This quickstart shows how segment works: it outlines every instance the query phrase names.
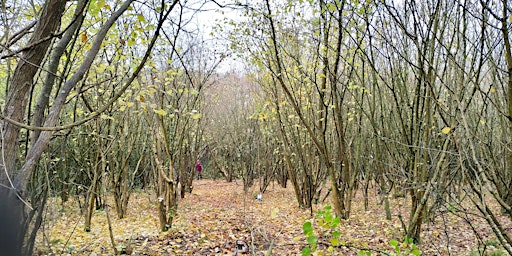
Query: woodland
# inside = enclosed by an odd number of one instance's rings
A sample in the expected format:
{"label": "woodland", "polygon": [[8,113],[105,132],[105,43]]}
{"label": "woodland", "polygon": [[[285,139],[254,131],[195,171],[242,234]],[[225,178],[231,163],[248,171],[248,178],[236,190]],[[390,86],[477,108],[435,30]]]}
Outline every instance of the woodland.
{"label": "woodland", "polygon": [[[267,0],[253,1],[231,0],[0,0],[0,255],[472,255],[512,255],[512,3],[508,0]],[[197,179],[194,165],[198,159],[204,164],[203,179]]]}

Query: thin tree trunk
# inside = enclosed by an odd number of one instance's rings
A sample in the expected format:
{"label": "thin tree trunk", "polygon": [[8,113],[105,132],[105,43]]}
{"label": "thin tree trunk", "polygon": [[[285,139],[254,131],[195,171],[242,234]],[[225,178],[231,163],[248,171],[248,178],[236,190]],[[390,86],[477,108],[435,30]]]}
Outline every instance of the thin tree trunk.
{"label": "thin tree trunk", "polygon": [[[35,107],[33,122],[33,126],[42,126],[44,121],[44,113],[48,106],[51,92],[54,87],[56,76],[62,55],[64,54],[67,47],[76,32],[81,26],[85,16],[84,11],[87,0],[79,0],[73,17],[74,21],[66,31],[58,42],[53,50],[50,60],[47,73],[46,78],[42,87],[42,90]],[[33,145],[38,138],[41,131],[36,130],[32,133],[31,142]]]}
{"label": "thin tree trunk", "polygon": [[84,229],[87,233],[91,231],[92,216],[94,212],[94,210],[95,200],[97,196],[99,179],[99,172],[98,168],[100,167],[95,167],[93,178],[90,188],[87,195],[86,207],[85,218]]}
{"label": "thin tree trunk", "polygon": [[[512,53],[511,44],[509,36],[510,30],[509,32],[508,19],[509,15],[507,10],[509,1],[505,0],[502,1],[503,7],[502,11],[501,28],[505,49],[505,57],[507,65],[507,85],[508,123],[509,131],[512,135]],[[503,196],[506,203],[510,206],[512,206],[512,191],[510,188],[512,185],[512,152],[509,152],[507,156],[508,158],[508,179],[504,182],[508,183],[504,186],[509,187],[504,189],[506,191]],[[512,217],[512,213],[509,213],[511,217]]]}

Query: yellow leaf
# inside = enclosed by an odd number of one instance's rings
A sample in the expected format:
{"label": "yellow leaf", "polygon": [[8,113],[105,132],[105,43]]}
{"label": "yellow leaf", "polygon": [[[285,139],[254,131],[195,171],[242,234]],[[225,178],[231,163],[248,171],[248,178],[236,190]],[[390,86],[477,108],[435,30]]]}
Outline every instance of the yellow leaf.
{"label": "yellow leaf", "polygon": [[78,93],[76,91],[72,91],[67,97],[66,101],[67,99],[67,101],[75,97]]}
{"label": "yellow leaf", "polygon": [[98,10],[102,9],[105,5],[105,3],[106,5],[105,0],[99,0],[97,1],[96,2],[96,7]]}
{"label": "yellow leaf", "polygon": [[444,134],[446,134],[450,133],[451,129],[450,127],[445,127],[440,131]]}
{"label": "yellow leaf", "polygon": [[144,16],[142,14],[138,14],[140,15],[137,15],[137,19],[141,22],[145,22],[146,21]]}
{"label": "yellow leaf", "polygon": [[278,216],[279,210],[278,208],[274,208],[271,213],[271,218],[276,218]]}
{"label": "yellow leaf", "polygon": [[495,93],[496,92],[496,88],[492,87],[491,86],[490,91],[491,93]]}
{"label": "yellow leaf", "polygon": [[202,114],[200,113],[193,113],[192,116],[193,119],[200,119],[202,116]]}
{"label": "yellow leaf", "polygon": [[114,120],[114,118],[110,116],[105,114],[101,114],[100,117],[100,119],[106,120],[107,119]]}
{"label": "yellow leaf", "polygon": [[167,114],[165,110],[161,109],[157,110],[154,110],[155,113],[159,115],[164,116]]}

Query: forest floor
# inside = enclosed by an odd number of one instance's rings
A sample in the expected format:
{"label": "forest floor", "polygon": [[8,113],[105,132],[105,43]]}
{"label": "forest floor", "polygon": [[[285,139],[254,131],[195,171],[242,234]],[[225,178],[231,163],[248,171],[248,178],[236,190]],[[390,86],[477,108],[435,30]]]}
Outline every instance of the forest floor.
{"label": "forest floor", "polygon": [[[154,196],[141,192],[134,193],[131,198],[127,218],[117,220],[114,208],[109,208],[114,238],[117,249],[132,255],[234,255],[238,247],[244,247],[254,255],[300,255],[301,250],[307,245],[307,239],[303,232],[303,222],[312,220],[309,210],[299,209],[291,186],[284,188],[272,183],[264,194],[262,202],[256,201],[257,185],[244,194],[242,181],[227,183],[221,180],[201,180],[194,182],[193,192],[180,201],[177,215],[170,231],[162,233],[158,232],[158,219],[156,210],[157,200]],[[95,211],[90,232],[84,232],[83,219],[78,210],[78,203],[72,200],[63,205],[56,199],[51,199],[45,216],[46,220],[38,235],[35,251],[37,255],[114,255],[114,250],[109,234],[105,209]],[[400,198],[391,200],[392,220],[386,220],[384,206],[379,204],[379,197],[373,189],[369,196],[369,211],[364,210],[362,193],[357,193],[353,203],[352,213],[349,220],[342,220],[337,229],[341,234],[339,239],[346,246],[336,246],[332,255],[357,255],[361,248],[377,249],[371,255],[384,255],[394,253],[395,249],[390,243],[391,239],[402,240],[402,224],[397,216],[402,215],[405,222],[408,215],[408,199]],[[458,217],[446,210],[435,219],[423,224],[422,241],[418,246],[423,255],[480,255],[477,251],[486,245],[486,255],[501,255],[497,241],[483,219],[476,215],[457,212]],[[319,249],[327,252],[326,246],[330,243],[328,238],[320,238],[318,225],[313,225],[314,231],[318,238]],[[512,225],[507,217],[499,216],[510,234],[512,231]],[[314,213],[323,209],[324,205],[314,205]],[[110,197],[106,204],[114,205]],[[474,230],[479,234],[480,240],[476,237]]]}

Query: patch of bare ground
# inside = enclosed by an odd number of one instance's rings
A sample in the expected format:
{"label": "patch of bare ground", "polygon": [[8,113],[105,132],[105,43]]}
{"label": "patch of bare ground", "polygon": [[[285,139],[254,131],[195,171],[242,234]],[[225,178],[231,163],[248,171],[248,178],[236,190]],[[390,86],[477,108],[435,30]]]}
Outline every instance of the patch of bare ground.
{"label": "patch of bare ground", "polygon": [[[298,255],[307,243],[301,227],[304,222],[312,219],[309,209],[299,209],[291,187],[282,188],[276,184],[270,185],[261,202],[256,200],[257,186],[244,193],[242,182],[227,183],[221,180],[202,180],[194,182],[193,192],[180,201],[178,212],[170,232],[158,233],[158,219],[156,213],[156,197],[140,192],[134,194],[130,202],[128,217],[118,220],[114,215],[114,209],[110,209],[110,213],[116,245],[125,252],[135,255],[233,255],[235,251],[251,253],[258,255]],[[38,234],[36,250],[37,255],[112,255],[113,251],[109,236],[105,210],[95,211],[91,233],[83,231],[83,218],[79,214],[77,202],[68,202],[63,207],[54,198],[46,214],[46,223]],[[422,243],[417,245],[424,255],[478,255],[478,249],[486,245],[488,253],[499,249],[497,241],[483,218],[471,210],[465,210],[458,206],[440,207],[435,218],[425,223],[422,235]],[[402,240],[402,224],[397,216],[401,215],[406,222],[409,209],[409,200],[402,198],[391,198],[392,220],[385,220],[384,206],[379,204],[379,196],[373,190],[369,199],[370,210],[364,211],[362,193],[357,193],[354,199],[352,213],[349,220],[342,220],[337,230],[341,232],[340,240],[345,244],[355,246],[349,247],[341,246],[334,248],[333,255],[357,255],[359,248],[371,248],[390,253],[395,250],[389,243],[390,239]],[[498,215],[510,235],[512,225],[508,216]],[[322,244],[329,244],[328,238],[323,238],[316,228],[316,233]],[[314,205],[314,212],[321,208],[325,205]],[[107,204],[112,205],[113,201],[108,199]],[[321,244],[319,249],[326,249]]]}

